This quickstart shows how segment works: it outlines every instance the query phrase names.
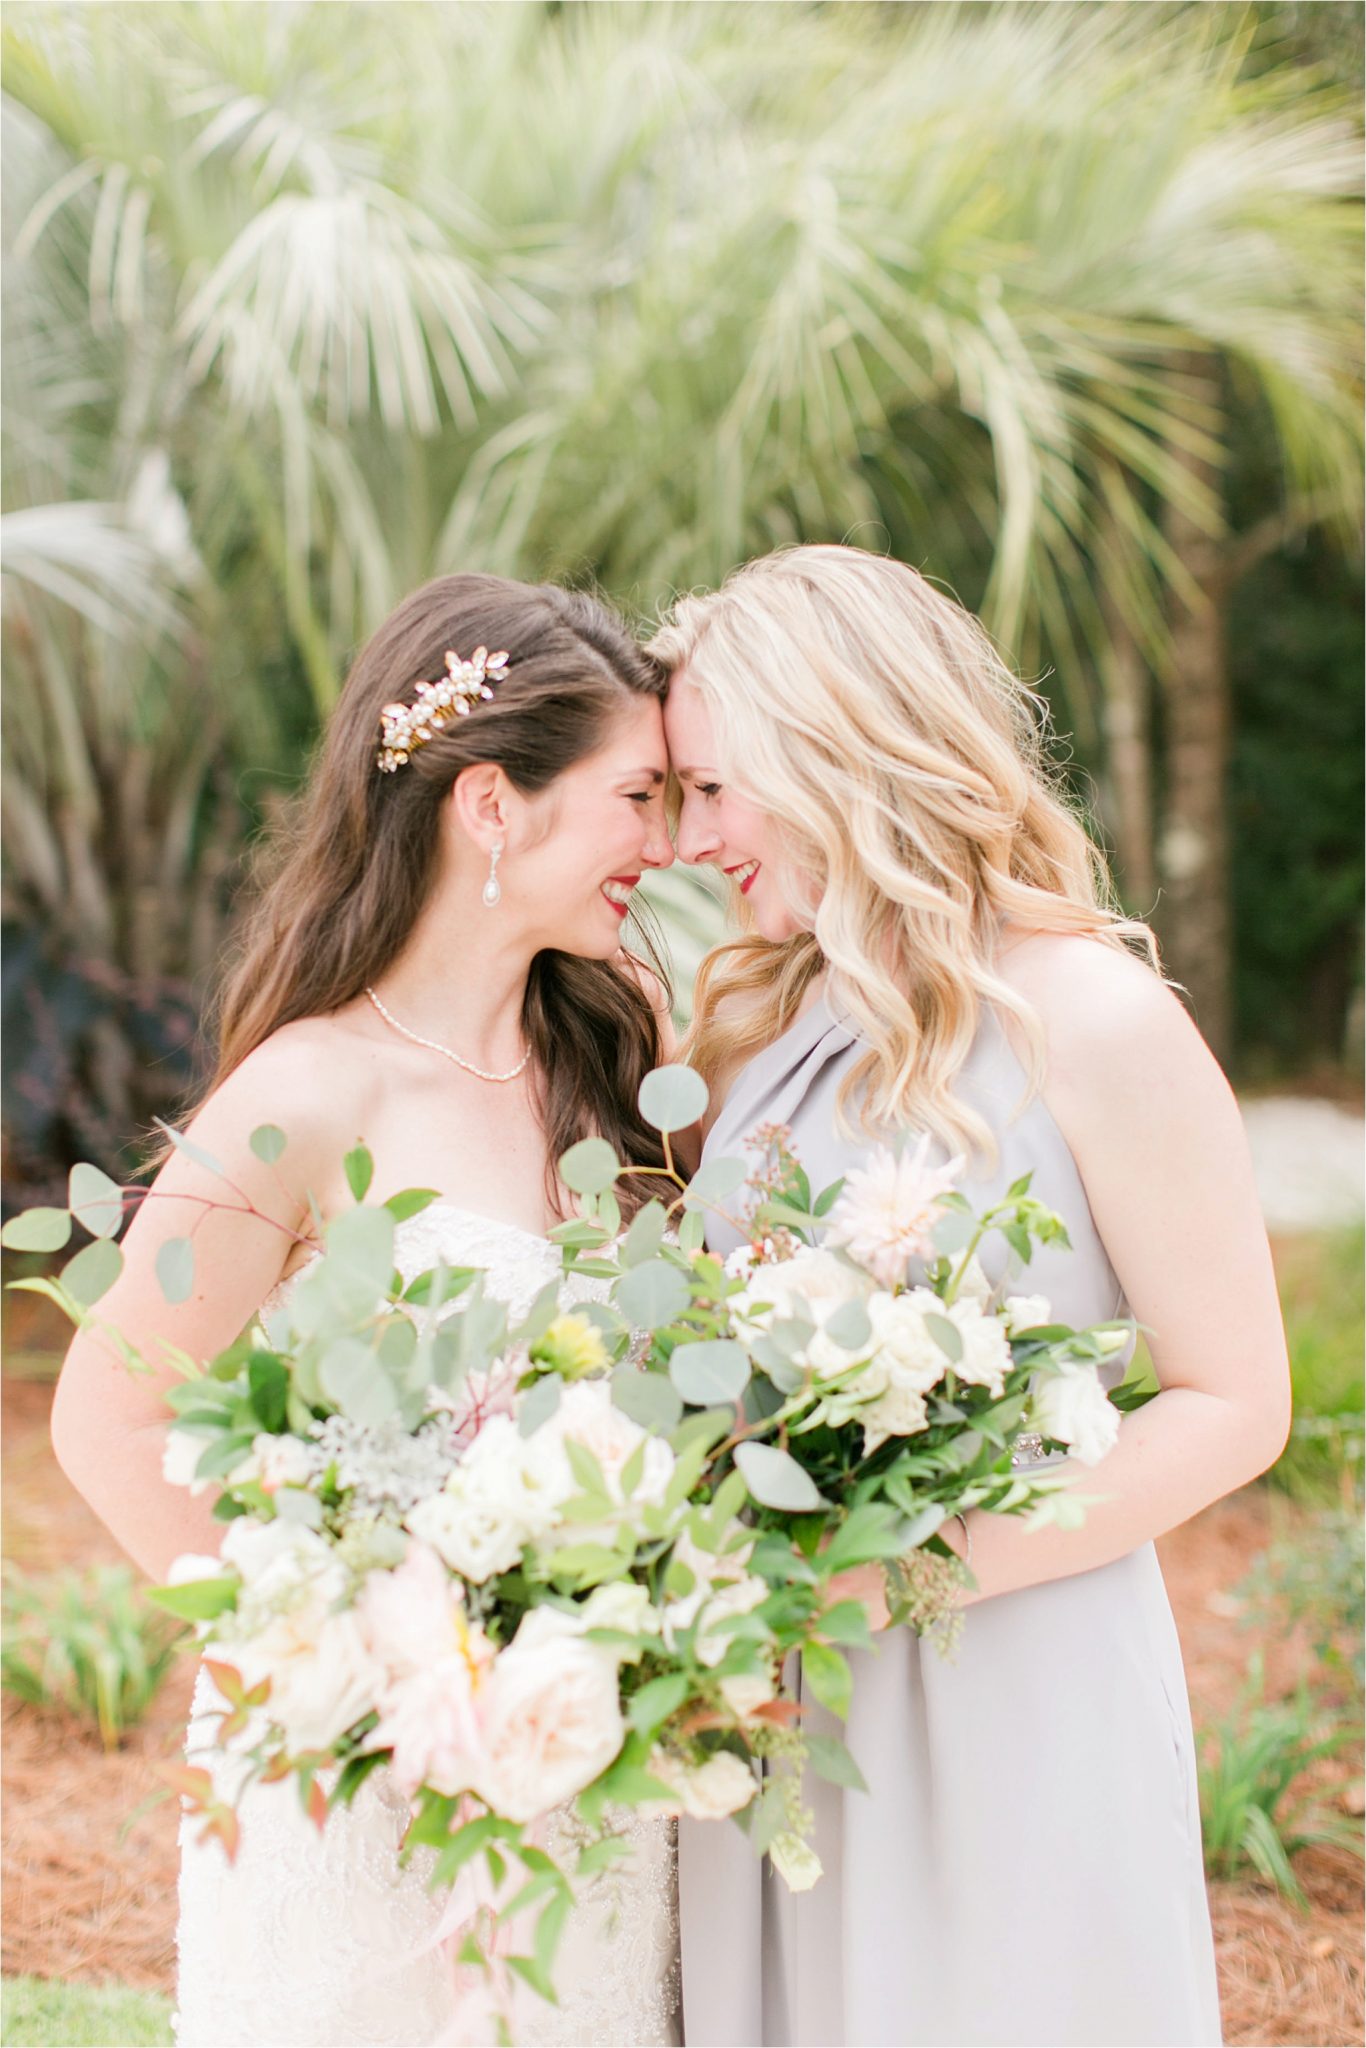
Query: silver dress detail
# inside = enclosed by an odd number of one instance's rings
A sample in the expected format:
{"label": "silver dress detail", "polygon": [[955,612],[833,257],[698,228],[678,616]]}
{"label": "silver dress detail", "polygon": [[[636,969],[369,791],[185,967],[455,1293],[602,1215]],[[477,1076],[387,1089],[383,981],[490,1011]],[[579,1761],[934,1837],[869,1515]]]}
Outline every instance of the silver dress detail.
{"label": "silver dress detail", "polygon": [[[435,2048],[483,2037],[466,2009],[448,1950],[436,1940],[446,1895],[427,1891],[432,1855],[422,1851],[404,1868],[398,1858],[409,1807],[386,1770],[368,1777],[351,1808],[332,1815],[321,1834],[302,1813],[293,1785],[249,1788],[241,1803],[242,1842],[231,1866],[216,1841],[199,1844],[200,1822],[182,1824],[176,2034],[180,2048],[338,2048]],[[586,1882],[562,1937],[555,1973],[559,2007],[520,1993],[515,2007],[517,2048],[554,2044],[651,2044],[672,2048],[679,2042],[678,1926],[674,1823],[631,1815],[624,1819],[632,1854]],[[436,1203],[396,1231],[396,1264],[409,1279],[437,1260],[487,1267],[490,1288],[520,1316],[561,1268],[558,1249],[532,1232],[449,1205]],[[548,1817],[544,1844],[552,1853],[574,1846],[578,1820],[568,1807]],[[196,1758],[213,1726],[192,1719],[186,1753]],[[584,1297],[592,1282],[567,1282],[566,1299]]]}
{"label": "silver dress detail", "polygon": [[[756,1861],[738,1828],[679,1823],[684,2025],[688,2048],[983,2044],[983,2048],[1200,2048],[1221,2041],[1213,1947],[1203,1873],[1194,1748],[1180,1646],[1152,1544],[1111,1564],[971,1606],[952,1662],[904,1629],[885,1634],[872,1652],[856,1652],[848,1742],[870,1788],[867,1794],[809,1780],[823,1878],[796,1896]],[[1037,1250],[1021,1288],[1048,1295],[1060,1320],[1081,1326],[1127,1312],[1069,1148],[1040,1098],[1015,1115],[1028,1081],[997,1020],[988,1010],[955,1089],[990,1122],[1001,1148],[998,1168],[967,1183],[981,1205],[1032,1169],[1032,1194],[1064,1215],[1074,1248]],[[706,1157],[736,1156],[760,1125],[787,1124],[816,1191],[859,1163],[867,1146],[841,1134],[834,1108],[840,1081],[865,1048],[821,1000],[739,1074],[707,1142]],[[997,1238],[983,1249],[988,1276],[1000,1279],[1006,1249]],[[725,1225],[708,1234],[724,1255],[738,1240]],[[816,1731],[833,1725],[813,1702],[805,1725]]]}

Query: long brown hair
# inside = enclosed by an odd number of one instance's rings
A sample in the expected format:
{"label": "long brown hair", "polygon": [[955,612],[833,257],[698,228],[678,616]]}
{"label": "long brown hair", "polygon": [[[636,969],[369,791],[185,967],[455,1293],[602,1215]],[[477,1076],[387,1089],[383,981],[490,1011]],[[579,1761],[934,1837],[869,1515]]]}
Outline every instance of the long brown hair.
{"label": "long brown hair", "polygon": [[[217,1062],[209,1093],[270,1035],[287,1022],[335,1011],[380,979],[405,945],[435,880],[441,808],[459,772],[476,763],[497,763],[522,794],[536,794],[605,741],[611,719],[630,696],[663,699],[665,675],[602,603],[587,595],[475,573],[438,577],[403,600],[359,654],[334,712],[296,817],[271,850],[274,874],[244,928],[240,953],[217,1002]],[[545,949],[531,963],[521,1018],[537,1079],[552,1201],[559,1189],[554,1165],[563,1151],[585,1136],[603,1136],[632,1164],[662,1165],[662,1144],[635,1107],[640,1081],[664,1057],[656,1013],[631,967]],[[382,705],[412,700],[418,680],[442,675],[447,648],[468,655],[479,645],[508,651],[509,667],[493,698],[440,731],[394,774],[376,767]],[[625,1187],[634,1204],[651,1191],[649,1181]],[[664,979],[647,938],[650,970]]]}

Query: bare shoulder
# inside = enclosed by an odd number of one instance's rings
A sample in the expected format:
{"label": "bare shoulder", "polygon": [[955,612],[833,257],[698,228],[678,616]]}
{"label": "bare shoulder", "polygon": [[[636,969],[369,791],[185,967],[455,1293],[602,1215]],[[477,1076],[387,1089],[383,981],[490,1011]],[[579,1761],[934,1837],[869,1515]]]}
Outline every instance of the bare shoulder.
{"label": "bare shoulder", "polygon": [[284,1130],[297,1165],[311,1167],[320,1158],[328,1159],[340,1140],[349,1143],[365,1122],[365,1112],[378,1080],[377,1061],[363,1037],[338,1018],[317,1016],[281,1026],[248,1055],[207,1098],[193,1121],[196,1137],[248,1140],[252,1129],[269,1123]]}
{"label": "bare shoulder", "polygon": [[1098,1105],[1107,1098],[1117,1109],[1127,1099],[1146,1098],[1155,1113],[1164,1090],[1171,1105],[1192,1095],[1233,1100],[1230,1087],[1179,994],[1136,954],[1094,938],[1036,931],[1013,939],[997,958],[999,976],[1039,1014],[1048,1048],[1045,1093],[1049,1103]]}

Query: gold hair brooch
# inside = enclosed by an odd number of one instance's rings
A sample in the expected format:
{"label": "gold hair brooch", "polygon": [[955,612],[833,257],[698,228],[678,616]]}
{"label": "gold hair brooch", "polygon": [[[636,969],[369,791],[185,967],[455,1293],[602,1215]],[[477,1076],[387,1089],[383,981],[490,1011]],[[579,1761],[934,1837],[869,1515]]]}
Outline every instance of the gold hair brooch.
{"label": "gold hair brooch", "polygon": [[419,682],[412,705],[395,702],[381,708],[382,741],[376,759],[380,772],[393,773],[408,762],[412,754],[433,738],[455,716],[466,717],[478,702],[493,697],[493,686],[505,678],[509,656],[505,650],[491,654],[481,645],[467,661],[449,649],[445,654],[446,674],[436,680]]}

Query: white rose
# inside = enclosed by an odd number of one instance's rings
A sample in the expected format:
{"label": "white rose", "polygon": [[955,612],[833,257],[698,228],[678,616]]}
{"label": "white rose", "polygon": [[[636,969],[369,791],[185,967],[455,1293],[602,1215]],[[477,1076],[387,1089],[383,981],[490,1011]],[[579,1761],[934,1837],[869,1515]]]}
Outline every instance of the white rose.
{"label": "white rose", "polygon": [[511,1645],[497,1656],[480,1705],[486,1752],[474,1787],[498,1814],[523,1823],[565,1802],[591,1783],[618,1755],[626,1731],[620,1709],[617,1660],[608,1650],[559,1629],[559,1622],[575,1628],[572,1619],[542,1608],[527,1615]]}
{"label": "white rose", "polygon": [[224,1575],[224,1564],[222,1558],[205,1554],[186,1553],[176,1558],[170,1566],[166,1583],[173,1585],[196,1583]]}
{"label": "white rose", "polygon": [[253,1590],[263,1581],[279,1591],[309,1579],[332,1566],[339,1569],[333,1550],[320,1535],[300,1523],[278,1519],[262,1522],[249,1515],[231,1520],[222,1547],[222,1557]]}
{"label": "white rose", "polygon": [[633,1503],[661,1506],[676,1464],[671,1446],[660,1436],[646,1432],[613,1403],[610,1384],[604,1380],[583,1380],[567,1386],[555,1412],[535,1434],[533,1441],[543,1436],[561,1446],[568,1439],[590,1452],[600,1466],[610,1494],[622,1502],[621,1474],[639,1447],[645,1445],[643,1470],[631,1496]]}
{"label": "white rose", "polygon": [[960,1381],[986,1387],[995,1399],[1004,1392],[1005,1378],[1012,1362],[1005,1323],[997,1315],[983,1312],[982,1305],[975,1301],[955,1301],[948,1313],[962,1340],[962,1356],[952,1367]]}
{"label": "white rose", "polygon": [[279,1615],[248,1641],[234,1645],[233,1657],[249,1689],[265,1676],[271,1680],[265,1711],[271,1721],[280,1723],[294,1751],[328,1749],[354,1722],[376,1705],[386,1676],[370,1656],[358,1618],[353,1611],[334,1613],[320,1600],[305,1603]]}
{"label": "white rose", "polygon": [[1052,1320],[1052,1307],[1048,1299],[1040,1295],[1013,1295],[1006,1297],[1004,1304],[1004,1318],[1008,1328],[1012,1333],[1048,1325]]}
{"label": "white rose", "polygon": [[661,1750],[653,1751],[647,1767],[650,1775],[669,1787],[675,1796],[667,1801],[650,1802],[653,1811],[664,1814],[683,1815],[702,1820],[724,1818],[744,1808],[754,1797],[757,1787],[752,1767],[728,1750],[715,1751],[701,1766],[692,1766]]}
{"label": "white rose", "polygon": [[923,1395],[939,1384],[949,1366],[948,1357],[926,1327],[925,1314],[947,1315],[943,1304],[931,1289],[919,1288],[898,1297],[881,1291],[873,1296],[868,1305],[877,1347],[871,1363],[886,1372],[888,1382]]}
{"label": "white rose", "polygon": [[867,1275],[827,1250],[803,1248],[786,1261],[755,1268],[747,1286],[726,1303],[733,1320],[753,1329],[768,1330],[775,1319],[803,1318],[821,1328],[840,1307],[851,1300],[866,1300],[873,1284]]}
{"label": "white rose", "polygon": [[187,1488],[192,1495],[198,1495],[214,1482],[208,1479],[195,1479],[196,1466],[213,1439],[173,1427],[166,1434],[162,1456],[162,1475],[167,1484]]}
{"label": "white rose", "polygon": [[1073,1364],[1043,1379],[1034,1392],[1031,1419],[1034,1428],[1044,1435],[1067,1444],[1081,1463],[1093,1465],[1105,1457],[1117,1442],[1121,1415],[1110,1401],[1092,1365]]}
{"label": "white rose", "polygon": [[[602,1628],[636,1635],[660,1633],[661,1618],[646,1587],[630,1580],[618,1580],[595,1588],[580,1610],[579,1623],[584,1631]],[[612,1654],[635,1661],[642,1652],[625,1651],[625,1646],[615,1646]]]}
{"label": "white rose", "polygon": [[771,1676],[763,1673],[746,1673],[725,1677],[720,1682],[720,1690],[732,1713],[741,1721],[748,1721],[775,1697],[775,1687]]}
{"label": "white rose", "polygon": [[256,1481],[267,1494],[273,1494],[281,1485],[306,1486],[314,1473],[314,1462],[306,1445],[298,1437],[261,1432],[254,1439],[251,1451],[230,1473],[228,1483],[233,1487]]}
{"label": "white rose", "polygon": [[478,1495],[446,1491],[420,1502],[407,1516],[407,1527],[416,1538],[433,1548],[450,1568],[472,1583],[481,1584],[492,1576],[516,1567],[529,1536],[523,1523]]}
{"label": "white rose", "polygon": [[735,1632],[722,1626],[725,1622],[750,1612],[767,1598],[769,1591],[768,1583],[757,1576],[748,1575],[711,1593],[702,1606],[694,1646],[698,1660],[709,1667],[721,1663],[734,1640]]}
{"label": "white rose", "polygon": [[725,1546],[729,1538],[740,1531],[741,1525],[732,1523],[720,1550],[714,1553],[702,1549],[686,1527],[681,1531],[673,1546],[671,1561],[684,1567],[693,1575],[693,1584],[687,1594],[667,1597],[664,1613],[664,1636],[671,1648],[677,1631],[691,1627],[702,1607],[717,1587],[734,1584],[747,1578],[747,1563],[752,1550],[752,1538],[730,1551]]}
{"label": "white rose", "polygon": [[439,1493],[420,1502],[405,1519],[412,1534],[433,1547],[450,1567],[475,1584],[517,1565],[524,1547],[556,1526],[561,1504],[574,1487],[561,1445],[538,1432],[524,1439],[510,1415],[495,1415],[488,1420]]}
{"label": "white rose", "polygon": [[890,1380],[884,1392],[857,1412],[864,1431],[864,1457],[868,1456],[891,1436],[912,1436],[927,1427],[928,1411],[924,1396],[898,1379]]}

